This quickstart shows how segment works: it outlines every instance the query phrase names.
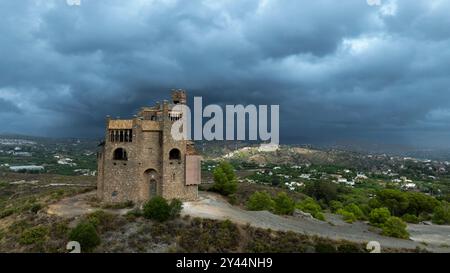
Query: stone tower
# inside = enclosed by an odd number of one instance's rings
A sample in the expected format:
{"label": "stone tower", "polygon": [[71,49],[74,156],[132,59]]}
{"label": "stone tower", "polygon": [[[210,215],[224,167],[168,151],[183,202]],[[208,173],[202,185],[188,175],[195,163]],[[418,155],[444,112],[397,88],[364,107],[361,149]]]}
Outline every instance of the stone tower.
{"label": "stone tower", "polygon": [[106,124],[105,139],[98,154],[98,168],[97,195],[103,201],[112,203],[117,202],[132,201],[137,203],[144,202],[155,196],[161,196],[167,199],[177,198],[185,201],[196,199],[201,178],[200,171],[201,158],[196,152],[191,142],[186,140],[177,141],[172,138],[171,131],[172,124],[182,117],[182,113],[172,110],[175,104],[186,104],[186,92],[182,90],[172,90],[172,102],[165,101],[152,107],[143,107],[133,119],[112,119],[107,117]]}

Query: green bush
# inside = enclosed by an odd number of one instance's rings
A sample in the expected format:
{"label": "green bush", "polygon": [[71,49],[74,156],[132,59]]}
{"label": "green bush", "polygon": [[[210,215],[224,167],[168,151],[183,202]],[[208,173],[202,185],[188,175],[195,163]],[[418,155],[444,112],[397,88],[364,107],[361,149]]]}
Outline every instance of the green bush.
{"label": "green bush", "polygon": [[364,220],[365,218],[365,216],[363,212],[358,205],[357,205],[353,203],[345,206],[344,209],[345,210],[348,212],[353,213],[358,220]]}
{"label": "green bush", "polygon": [[325,219],[324,215],[323,215],[321,206],[313,199],[311,198],[306,198],[306,199],[302,201],[296,205],[297,208],[304,212],[310,213],[314,218],[324,221]]}
{"label": "green bush", "polygon": [[5,209],[1,211],[0,212],[0,219],[5,218],[15,213],[15,210],[11,208],[7,208],[9,209]]}
{"label": "green bush", "polygon": [[143,205],[143,214],[145,218],[156,220],[162,222],[168,220],[170,217],[170,207],[166,200],[160,196],[156,196]]}
{"label": "green bush", "polygon": [[412,223],[416,224],[420,222],[419,218],[415,215],[411,214],[405,214],[401,217],[402,219],[402,220],[408,223]]}
{"label": "green bush", "polygon": [[38,227],[33,227],[29,229],[24,230],[21,235],[19,239],[19,243],[26,245],[43,243],[47,240],[49,232],[49,228],[42,226],[36,226]]}
{"label": "green bush", "polygon": [[102,206],[103,209],[118,209],[133,208],[134,206],[134,202],[129,200],[127,201],[116,203],[109,203]]}
{"label": "green bush", "polygon": [[448,202],[443,201],[441,205],[435,208],[432,219],[433,223],[441,225],[448,224],[450,224],[450,206]]}
{"label": "green bush", "polygon": [[81,247],[81,250],[90,252],[91,251],[97,246],[101,243],[100,237],[99,236],[94,225],[90,222],[86,221],[83,221],[78,224],[75,228],[70,231],[69,238],[70,240],[79,242]]}
{"label": "green bush", "polygon": [[337,185],[331,182],[325,181],[319,181],[315,182],[306,184],[305,190],[304,190],[307,195],[313,197],[317,200],[324,200],[328,205],[332,201],[337,199],[338,195],[337,190],[338,189]]}
{"label": "green bush", "polygon": [[237,188],[237,181],[233,166],[227,162],[222,162],[214,169],[213,173],[214,183],[212,187],[212,190],[226,196],[230,195],[236,192]]}
{"label": "green bush", "polygon": [[115,228],[114,220],[116,216],[110,213],[108,213],[102,210],[98,210],[92,213],[91,213],[86,216],[87,221],[88,221],[93,224],[96,229],[101,233]]}
{"label": "green bush", "polygon": [[318,243],[315,247],[315,252],[318,253],[336,253],[337,251],[336,247],[330,244],[324,243]]}
{"label": "green bush", "polygon": [[164,221],[178,217],[182,209],[182,203],[179,199],[174,199],[169,203],[163,198],[159,196],[153,198],[143,205],[143,216],[146,218],[156,220],[160,222],[164,222]]}
{"label": "green bush", "polygon": [[405,222],[401,219],[397,217],[393,216],[388,218],[386,222],[382,225],[382,234],[387,236],[405,239],[409,239],[409,234],[406,229],[407,226]]}
{"label": "green bush", "polygon": [[261,192],[256,191],[256,192],[251,195],[248,200],[246,205],[248,210],[255,211],[261,211],[265,210],[270,211],[272,210],[275,204],[270,195],[266,192],[265,191]]}
{"label": "green bush", "polygon": [[238,202],[238,198],[236,194],[231,194],[227,196],[227,198],[228,202],[232,205],[237,205],[239,201]]}
{"label": "green bush", "polygon": [[399,190],[393,189],[384,189],[377,192],[377,196],[371,203],[371,207],[387,207],[390,211],[392,215],[397,216],[401,216],[405,214],[418,215],[426,213],[432,213],[436,207],[438,207],[440,202],[435,198],[427,195],[423,193],[415,192],[403,192]]}
{"label": "green bush", "polygon": [[334,200],[330,202],[330,208],[332,212],[336,212],[340,209],[343,209],[343,204],[339,201]]}
{"label": "green bush", "polygon": [[38,203],[34,203],[33,205],[32,203],[30,210],[32,213],[36,213],[40,210],[42,209],[42,205]]}
{"label": "green bush", "polygon": [[378,205],[382,206],[383,207],[387,207],[390,211],[392,215],[399,216],[403,215],[406,211],[408,207],[409,203],[407,196],[402,192],[398,190],[392,189],[384,189],[379,191],[378,190],[376,198]]}
{"label": "green bush", "polygon": [[295,202],[284,192],[280,192],[274,199],[274,204],[275,204],[274,208],[274,212],[277,214],[284,215],[292,215],[295,210]]}
{"label": "green bush", "polygon": [[178,199],[172,199],[169,205],[170,209],[170,218],[174,218],[179,217],[180,214],[183,208],[183,203]]}
{"label": "green bush", "polygon": [[379,208],[373,209],[370,213],[369,217],[369,221],[372,225],[379,226],[380,226],[386,222],[391,215],[389,209],[384,207],[383,208]]}
{"label": "green bush", "polygon": [[337,251],[340,253],[361,253],[363,252],[359,247],[355,245],[350,243],[346,243],[338,246]]}
{"label": "green bush", "polygon": [[63,222],[59,222],[54,225],[52,225],[52,231],[57,237],[62,238],[66,238],[68,235],[69,230],[68,223],[65,221],[61,221]]}
{"label": "green bush", "polygon": [[336,213],[342,216],[344,221],[348,223],[352,223],[356,221],[357,221],[357,217],[351,212],[347,211],[343,209],[339,209]]}

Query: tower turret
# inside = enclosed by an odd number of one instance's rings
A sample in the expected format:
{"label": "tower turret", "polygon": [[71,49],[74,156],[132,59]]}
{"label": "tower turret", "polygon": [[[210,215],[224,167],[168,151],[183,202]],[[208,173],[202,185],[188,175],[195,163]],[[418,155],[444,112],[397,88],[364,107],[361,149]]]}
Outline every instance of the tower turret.
{"label": "tower turret", "polygon": [[186,104],[186,94],[185,90],[179,89],[173,89],[172,92],[171,97],[172,95],[172,102],[175,104]]}

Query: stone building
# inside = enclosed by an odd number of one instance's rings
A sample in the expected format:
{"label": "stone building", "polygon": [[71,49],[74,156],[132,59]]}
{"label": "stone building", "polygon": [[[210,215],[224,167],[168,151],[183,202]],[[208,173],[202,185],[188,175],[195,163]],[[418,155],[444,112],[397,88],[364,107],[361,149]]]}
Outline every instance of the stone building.
{"label": "stone building", "polygon": [[113,119],[107,117],[106,125],[105,140],[100,146],[100,150],[98,154],[98,168],[97,195],[104,202],[117,202],[132,201],[136,203],[144,202],[155,196],[161,196],[167,199],[177,198],[184,201],[196,199],[198,194],[198,185],[201,179],[200,170],[201,158],[196,152],[192,142],[185,140],[176,141],[172,138],[171,131],[172,124],[181,118],[181,113],[173,110],[174,104],[186,104],[186,92],[182,90],[172,90],[172,102],[165,101],[152,107],[144,107],[131,119]]}

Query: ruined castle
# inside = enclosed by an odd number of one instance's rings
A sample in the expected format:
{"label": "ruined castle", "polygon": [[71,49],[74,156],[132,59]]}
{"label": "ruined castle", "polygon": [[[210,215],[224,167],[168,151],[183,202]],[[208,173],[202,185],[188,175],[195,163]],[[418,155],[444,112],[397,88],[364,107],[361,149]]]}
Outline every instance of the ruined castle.
{"label": "ruined castle", "polygon": [[184,201],[196,199],[198,194],[198,185],[201,179],[200,172],[201,157],[196,153],[193,143],[187,140],[173,140],[171,133],[171,128],[173,123],[182,117],[182,113],[173,109],[176,104],[186,104],[186,92],[182,90],[172,90],[172,102],[165,101],[152,107],[144,107],[131,119],[112,119],[108,116],[106,123],[105,141],[101,143],[98,155],[98,168],[97,195],[102,201],[111,203],[129,201],[137,203],[145,202],[155,196],[161,196],[167,199],[177,198]]}

